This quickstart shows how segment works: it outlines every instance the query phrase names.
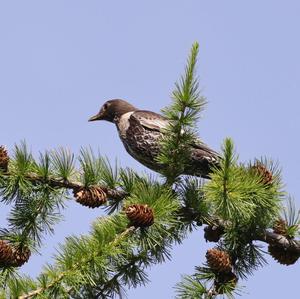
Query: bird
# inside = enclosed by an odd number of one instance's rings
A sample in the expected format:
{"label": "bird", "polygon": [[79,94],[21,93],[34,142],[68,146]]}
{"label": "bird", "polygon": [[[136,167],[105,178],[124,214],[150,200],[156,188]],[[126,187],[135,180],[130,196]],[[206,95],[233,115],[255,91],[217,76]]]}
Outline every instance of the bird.
{"label": "bird", "polygon": [[[169,125],[170,120],[163,116],[155,112],[144,110],[140,110],[125,100],[119,99],[113,99],[105,102],[102,106],[97,114],[89,118],[90,123],[92,121],[104,120],[115,124],[121,140],[126,150],[131,156],[142,164],[155,172],[162,173],[165,166],[157,161],[157,157],[160,151],[160,141],[165,133],[165,128]],[[197,139],[191,146],[189,161],[183,170],[183,175],[191,175],[209,179],[213,166],[219,166],[220,156],[216,151],[209,148],[206,144]]]}

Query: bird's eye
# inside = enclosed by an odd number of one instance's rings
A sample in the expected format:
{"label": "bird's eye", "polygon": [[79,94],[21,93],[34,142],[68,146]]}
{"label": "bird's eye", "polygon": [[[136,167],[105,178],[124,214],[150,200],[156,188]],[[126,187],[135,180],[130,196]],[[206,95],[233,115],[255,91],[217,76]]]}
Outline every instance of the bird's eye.
{"label": "bird's eye", "polygon": [[103,106],[103,110],[107,110],[108,106],[108,104],[106,102]]}

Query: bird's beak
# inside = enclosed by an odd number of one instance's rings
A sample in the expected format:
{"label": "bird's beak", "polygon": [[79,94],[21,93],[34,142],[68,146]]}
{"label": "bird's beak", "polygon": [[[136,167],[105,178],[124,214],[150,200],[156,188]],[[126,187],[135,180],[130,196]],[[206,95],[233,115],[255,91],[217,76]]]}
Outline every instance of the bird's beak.
{"label": "bird's beak", "polygon": [[103,119],[103,117],[102,113],[99,112],[99,113],[91,117],[90,117],[88,121],[92,121],[101,120]]}

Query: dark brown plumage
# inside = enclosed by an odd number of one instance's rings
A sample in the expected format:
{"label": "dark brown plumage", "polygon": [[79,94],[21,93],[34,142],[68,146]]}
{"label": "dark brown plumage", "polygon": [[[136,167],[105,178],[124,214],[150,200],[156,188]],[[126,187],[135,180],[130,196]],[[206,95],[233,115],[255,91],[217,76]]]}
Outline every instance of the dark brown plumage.
{"label": "dark brown plumage", "polygon": [[[114,123],[118,130],[120,138],[129,154],[138,161],[147,167],[159,173],[164,166],[160,164],[155,160],[159,152],[159,142],[163,134],[162,129],[167,127],[169,120],[161,115],[151,111],[139,110],[124,100],[116,99],[106,102],[97,114],[89,119],[89,121],[104,120]],[[191,153],[190,162],[184,170],[184,174],[200,176],[208,178],[212,165],[217,165],[219,160],[219,155],[214,151],[200,141],[191,145],[192,149]]]}

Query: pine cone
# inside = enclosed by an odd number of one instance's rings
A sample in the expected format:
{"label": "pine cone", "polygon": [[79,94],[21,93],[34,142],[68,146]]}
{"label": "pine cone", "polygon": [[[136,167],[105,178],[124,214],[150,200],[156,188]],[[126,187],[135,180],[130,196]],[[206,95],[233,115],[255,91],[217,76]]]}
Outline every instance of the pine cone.
{"label": "pine cone", "polygon": [[211,225],[209,225],[204,228],[204,237],[206,241],[213,242],[218,242],[220,238],[224,232],[224,228],[221,226]]}
{"label": "pine cone", "polygon": [[102,205],[107,202],[107,197],[106,193],[102,188],[93,186],[94,187],[85,188],[83,187],[78,189],[74,189],[73,192],[77,202],[84,206],[86,206],[90,208],[94,208],[98,207]]}
{"label": "pine cone", "polygon": [[125,210],[125,212],[131,224],[132,225],[136,227],[146,227],[151,226],[154,222],[154,214],[152,208],[145,204],[135,204],[128,206]]}
{"label": "pine cone", "polygon": [[284,219],[280,218],[281,219],[276,220],[273,226],[273,231],[274,233],[282,235],[287,237],[287,231],[288,227],[287,223]]}
{"label": "pine cone", "polygon": [[261,177],[261,178],[260,182],[266,185],[268,185],[272,184],[273,180],[273,176],[271,171],[266,168],[262,163],[258,162],[253,166],[251,166],[251,170],[255,172],[257,175]]}
{"label": "pine cone", "polygon": [[9,157],[7,151],[4,146],[0,146],[0,170],[6,172],[7,172],[8,168]]}
{"label": "pine cone", "polygon": [[11,265],[14,261],[14,256],[12,247],[8,243],[8,242],[4,240],[0,240],[0,266],[6,266]]}
{"label": "pine cone", "polygon": [[233,288],[236,286],[238,279],[236,275],[232,272],[231,271],[229,272],[224,272],[218,273],[214,282],[215,289],[218,294],[223,294],[224,292],[224,287],[222,287],[226,284],[231,283]]}
{"label": "pine cone", "polygon": [[291,265],[295,263],[299,258],[300,257],[299,253],[295,252],[292,251],[280,246],[272,244],[271,243],[268,247],[268,250],[271,256],[278,262],[283,265]]}
{"label": "pine cone", "polygon": [[21,248],[19,248],[13,249],[14,255],[14,261],[12,265],[16,267],[20,267],[21,266],[26,262],[29,260],[31,253],[29,249],[25,247]]}
{"label": "pine cone", "polygon": [[8,266],[19,267],[29,260],[31,253],[29,249],[25,247],[21,248],[16,248],[14,247],[6,241],[4,240],[0,240],[0,266]]}
{"label": "pine cone", "polygon": [[231,259],[229,255],[226,251],[218,250],[220,249],[212,248],[214,249],[209,249],[206,254],[206,256],[207,262],[210,268],[217,271],[218,272],[230,272],[232,268],[231,261]]}

